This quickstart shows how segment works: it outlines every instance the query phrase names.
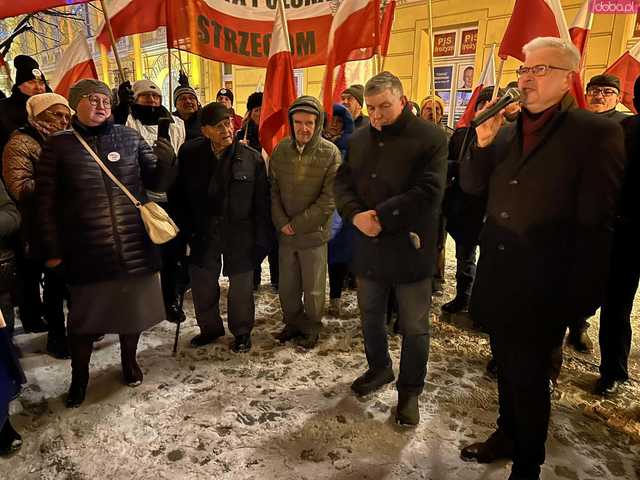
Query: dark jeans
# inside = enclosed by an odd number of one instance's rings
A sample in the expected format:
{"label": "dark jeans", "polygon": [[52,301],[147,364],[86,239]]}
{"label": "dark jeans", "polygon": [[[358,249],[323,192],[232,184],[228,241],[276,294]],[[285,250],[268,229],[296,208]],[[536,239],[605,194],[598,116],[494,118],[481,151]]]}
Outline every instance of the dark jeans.
{"label": "dark jeans", "polygon": [[415,283],[399,284],[382,283],[363,277],[358,277],[358,302],[361,315],[366,357],[371,370],[378,370],[392,367],[392,361],[389,354],[386,322],[389,294],[393,287],[398,304],[398,319],[400,331],[403,335],[399,375],[396,389],[418,394],[422,392],[426,375],[430,337],[430,303],[432,279],[428,278]]}
{"label": "dark jeans", "polygon": [[477,245],[470,245],[457,241],[455,242],[456,254],[456,296],[465,296],[469,298],[471,294],[476,272]]}
{"label": "dark jeans", "polygon": [[513,442],[515,448],[513,472],[522,475],[538,475],[545,458],[545,449],[550,411],[550,394],[549,383],[552,359],[562,345],[564,329],[559,328],[552,334],[537,333],[523,334],[508,327],[491,332],[490,338],[492,350],[497,363],[499,406],[498,428]]}
{"label": "dark jeans", "polygon": [[330,299],[337,299],[341,298],[343,287],[344,289],[345,281],[349,271],[349,267],[347,263],[332,263],[334,264],[329,264],[328,269],[330,292]]}
{"label": "dark jeans", "polygon": [[[218,282],[222,268],[222,263],[219,256],[216,265],[205,267],[191,264],[190,269],[192,284],[192,293],[197,322],[203,334],[224,334],[224,327],[219,308],[220,290]],[[255,308],[253,292],[253,271],[229,275],[229,286],[227,302],[228,310],[228,325],[231,332],[234,336],[251,334],[255,319]]]}
{"label": "dark jeans", "polygon": [[630,316],[640,277],[640,251],[638,247],[640,239],[640,232],[628,227],[620,227],[615,231],[611,259],[611,266],[605,299],[602,307],[600,319],[599,341],[601,352],[600,374],[604,377],[616,380],[628,380],[628,361],[631,345],[632,333]]}
{"label": "dark jeans", "polygon": [[256,258],[256,266],[254,270],[254,285],[256,288],[261,284],[262,264],[265,258],[268,258],[271,285],[278,286],[279,282],[279,270],[278,247],[277,241],[273,243],[271,251],[259,253]]}

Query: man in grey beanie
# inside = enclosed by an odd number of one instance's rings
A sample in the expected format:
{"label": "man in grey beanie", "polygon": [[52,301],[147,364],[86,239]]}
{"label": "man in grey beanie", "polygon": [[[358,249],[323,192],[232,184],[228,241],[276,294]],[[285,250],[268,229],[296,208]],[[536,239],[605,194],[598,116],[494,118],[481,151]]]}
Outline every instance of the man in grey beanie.
{"label": "man in grey beanie", "polygon": [[361,113],[364,103],[364,86],[360,84],[354,84],[342,92],[341,97],[341,102],[349,111],[354,121],[355,129],[369,125],[369,118]]}

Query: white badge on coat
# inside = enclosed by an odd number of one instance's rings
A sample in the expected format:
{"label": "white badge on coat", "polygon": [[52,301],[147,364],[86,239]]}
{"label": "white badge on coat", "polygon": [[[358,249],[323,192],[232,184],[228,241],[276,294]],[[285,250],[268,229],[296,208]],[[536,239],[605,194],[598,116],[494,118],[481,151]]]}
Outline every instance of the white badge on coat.
{"label": "white badge on coat", "polygon": [[108,160],[112,162],[116,162],[120,160],[121,157],[119,153],[117,152],[110,152],[107,156]]}

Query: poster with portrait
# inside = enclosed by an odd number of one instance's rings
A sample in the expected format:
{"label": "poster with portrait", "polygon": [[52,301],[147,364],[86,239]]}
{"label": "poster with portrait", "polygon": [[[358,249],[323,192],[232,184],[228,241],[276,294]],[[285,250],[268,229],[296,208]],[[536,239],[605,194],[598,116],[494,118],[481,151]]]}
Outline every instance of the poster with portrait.
{"label": "poster with portrait", "polygon": [[473,86],[474,73],[475,69],[474,65],[462,64],[458,65],[457,86],[458,89],[471,90]]}
{"label": "poster with portrait", "polygon": [[443,118],[442,122],[443,126],[448,124],[448,118],[450,113],[451,95],[451,90],[436,90],[436,94],[443,100],[445,107],[443,114]]}

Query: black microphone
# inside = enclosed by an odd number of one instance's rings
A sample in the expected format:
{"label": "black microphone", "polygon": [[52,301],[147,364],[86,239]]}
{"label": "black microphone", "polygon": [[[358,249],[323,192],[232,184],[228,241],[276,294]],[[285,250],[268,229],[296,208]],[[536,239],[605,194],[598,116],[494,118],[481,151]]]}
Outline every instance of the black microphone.
{"label": "black microphone", "polygon": [[516,88],[511,88],[507,89],[503,96],[492,106],[478,114],[470,123],[471,128],[475,128],[497,114],[508,105],[512,103],[517,102],[521,99],[521,92]]}

